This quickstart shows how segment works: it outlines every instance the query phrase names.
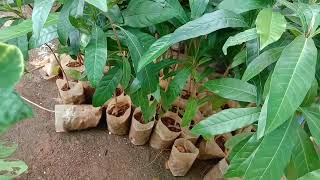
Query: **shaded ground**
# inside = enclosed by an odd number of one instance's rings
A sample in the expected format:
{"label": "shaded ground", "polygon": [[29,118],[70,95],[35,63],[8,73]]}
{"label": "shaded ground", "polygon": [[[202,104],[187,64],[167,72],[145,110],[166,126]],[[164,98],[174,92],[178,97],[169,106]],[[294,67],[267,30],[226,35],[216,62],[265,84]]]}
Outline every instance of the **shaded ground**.
{"label": "shaded ground", "polygon": [[[202,179],[205,173],[210,167],[207,162],[197,161],[186,177],[180,178],[175,178],[171,175],[170,171],[165,169],[164,164],[169,155],[169,151],[159,154],[159,151],[152,150],[148,145],[144,146],[135,146],[131,144],[127,136],[122,137],[108,134],[106,128],[100,128],[72,133],[56,133],[54,127],[54,114],[32,107],[35,111],[36,115],[34,119],[24,121],[18,124],[0,139],[18,143],[19,147],[13,157],[19,159],[23,160],[28,164],[29,168],[28,172],[22,175],[20,179],[119,179],[135,179],[140,180],[156,178],[157,179],[188,179],[193,180]],[[50,109],[54,109],[56,102],[54,99],[58,97],[58,92],[54,80],[43,80],[37,71],[32,74],[26,75],[18,86],[17,89],[20,94],[29,99]],[[158,157],[155,161],[155,157]]]}

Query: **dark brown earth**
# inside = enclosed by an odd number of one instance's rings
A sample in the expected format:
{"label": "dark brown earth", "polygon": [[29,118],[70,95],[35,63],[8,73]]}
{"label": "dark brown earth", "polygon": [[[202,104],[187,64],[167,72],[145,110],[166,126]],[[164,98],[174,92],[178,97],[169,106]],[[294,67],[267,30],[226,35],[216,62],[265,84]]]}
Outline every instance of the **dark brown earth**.
{"label": "dark brown earth", "polygon": [[[56,133],[54,127],[54,114],[34,107],[35,114],[35,118],[21,122],[16,125],[5,134],[1,139],[6,141],[18,143],[19,147],[13,157],[15,159],[19,159],[23,160],[28,164],[29,168],[28,172],[22,175],[19,179],[92,179],[96,180],[105,179],[129,180],[134,179],[141,180],[162,179],[166,180],[175,179],[182,179],[195,180],[202,179],[206,172],[212,167],[215,162],[196,161],[191,170],[185,177],[176,178],[171,175],[170,171],[165,169],[165,163],[169,156],[170,150],[161,152],[154,150],[147,145],[143,146],[135,146],[131,144],[127,136],[123,137],[114,135],[109,135],[104,121],[100,123],[99,128],[71,133]],[[49,80],[45,80],[41,77],[39,72],[35,71],[34,73],[26,75],[17,87],[17,91],[25,97],[45,107],[53,110],[56,103],[57,105],[58,90],[55,84],[55,79]]]}

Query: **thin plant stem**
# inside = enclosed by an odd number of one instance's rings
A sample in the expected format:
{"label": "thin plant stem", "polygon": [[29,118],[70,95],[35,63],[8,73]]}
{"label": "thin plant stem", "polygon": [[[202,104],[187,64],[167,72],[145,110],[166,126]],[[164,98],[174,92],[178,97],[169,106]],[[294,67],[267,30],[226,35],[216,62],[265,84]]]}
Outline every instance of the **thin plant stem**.
{"label": "thin plant stem", "polygon": [[67,83],[67,89],[70,89],[70,86],[68,78],[61,64],[61,63],[53,50],[46,42],[45,44],[50,50],[54,56],[56,61],[58,64],[60,68],[66,79]]}

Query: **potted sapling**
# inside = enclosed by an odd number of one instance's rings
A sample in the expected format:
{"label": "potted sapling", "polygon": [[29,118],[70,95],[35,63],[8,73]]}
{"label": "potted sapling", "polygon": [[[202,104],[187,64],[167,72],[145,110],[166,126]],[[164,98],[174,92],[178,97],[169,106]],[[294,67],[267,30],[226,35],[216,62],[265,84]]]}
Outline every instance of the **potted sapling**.
{"label": "potted sapling", "polygon": [[143,145],[147,143],[150,137],[153,127],[155,123],[156,106],[156,102],[155,102],[150,105],[146,104],[146,108],[144,107],[142,111],[140,107],[136,108],[133,113],[132,117],[131,126],[129,134],[129,138],[132,144],[137,145]]}
{"label": "potted sapling", "polygon": [[181,134],[181,129],[180,122],[181,124],[181,119],[178,114],[168,111],[161,117],[158,121],[150,139],[150,146],[155,149],[165,149],[171,146],[176,138]]}
{"label": "potted sapling", "polygon": [[84,92],[82,84],[79,82],[70,82],[64,68],[63,67],[60,60],[58,58],[52,48],[48,45],[47,46],[50,50],[52,53],[62,72],[65,79],[57,79],[56,82],[57,88],[58,86],[59,93],[63,103],[66,104],[80,104],[84,102],[85,100]]}
{"label": "potted sapling", "polygon": [[186,106],[186,108],[182,118],[182,131],[180,137],[183,138],[184,138],[190,141],[194,144],[196,144],[199,137],[199,135],[193,134],[191,131],[191,130],[194,126],[196,124],[201,121],[201,119],[203,118],[199,117],[198,104],[196,99],[190,98],[187,103]]}
{"label": "potted sapling", "polygon": [[85,71],[85,67],[83,63],[83,57],[82,55],[78,55],[77,58],[77,60],[72,59],[70,55],[64,54],[60,54],[61,64],[66,73],[65,75],[68,79],[72,81],[77,81],[79,76]]}
{"label": "potted sapling", "polygon": [[174,176],[185,176],[192,166],[197,157],[199,153],[199,151],[196,147],[192,142],[188,140],[183,138],[178,138],[180,139],[176,139],[173,145],[171,152],[170,157],[167,163],[167,165],[171,172]]}

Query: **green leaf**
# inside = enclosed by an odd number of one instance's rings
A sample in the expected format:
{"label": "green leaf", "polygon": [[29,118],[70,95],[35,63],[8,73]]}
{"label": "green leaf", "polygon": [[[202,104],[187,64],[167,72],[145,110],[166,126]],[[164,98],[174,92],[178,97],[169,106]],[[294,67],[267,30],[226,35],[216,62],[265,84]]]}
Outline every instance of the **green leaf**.
{"label": "green leaf", "polygon": [[122,63],[122,67],[123,75],[121,81],[121,83],[120,83],[125,90],[128,86],[131,79],[131,67],[129,61],[127,59],[123,59]]}
{"label": "green leaf", "polygon": [[209,0],[189,0],[189,3],[191,11],[191,18],[194,19],[195,19],[201,16],[205,11],[209,2]]}
{"label": "green leaf", "polygon": [[1,159],[0,160],[0,168],[2,173],[0,175],[0,179],[11,179],[18,176],[23,173],[28,169],[28,167],[25,163],[25,162],[19,160],[17,161],[12,161]]}
{"label": "green leaf", "polygon": [[253,134],[253,132],[247,132],[245,133],[241,133],[231,137],[225,144],[225,147],[229,149],[231,149],[246,139],[250,138]]}
{"label": "green leaf", "polygon": [[171,8],[171,6],[165,1],[159,2],[161,1],[141,0],[135,0],[129,2],[127,9],[123,12],[123,16],[125,21],[125,25],[133,27],[146,27],[166,21],[177,16],[177,13],[175,9]]}
{"label": "green leaf", "polygon": [[51,26],[44,28],[41,30],[39,38],[37,39],[33,36],[32,35],[29,41],[29,47],[32,49],[37,48],[44,44],[49,42],[58,37],[57,30],[57,25],[52,25],[54,26]]}
{"label": "green leaf", "polygon": [[[158,76],[151,72],[154,71],[148,66],[144,67],[141,71],[137,73],[136,78],[137,76],[137,81],[142,89],[143,89],[143,93],[146,94],[152,93],[156,91],[159,80]],[[144,49],[140,43],[138,38],[133,34],[131,32],[127,31],[119,26],[118,28],[120,28],[121,32],[124,36],[123,35],[124,39],[123,39],[126,43],[129,49],[131,57],[132,57],[133,65],[133,66],[136,71],[136,68],[142,55],[142,52],[144,52]]]}
{"label": "green leaf", "polygon": [[317,144],[320,145],[320,120],[319,122],[320,117],[320,113],[314,111],[308,108],[300,108],[300,109],[305,117],[307,121],[308,125],[309,128],[313,137],[314,137]]}
{"label": "green leaf", "polygon": [[271,8],[267,8],[260,11],[257,17],[256,22],[256,26],[257,32],[260,36],[260,48],[261,50],[265,48],[268,45],[280,39],[280,38],[285,31],[286,29],[286,22],[285,18],[282,14],[278,12],[274,12]]}
{"label": "green leaf", "polygon": [[101,106],[112,97],[113,94],[120,82],[122,78],[122,73],[123,75],[122,69],[120,69],[116,67],[114,67],[109,71],[107,75],[104,76],[99,83],[93,96],[93,106],[96,107]]}
{"label": "green leaf", "polygon": [[179,1],[180,0],[166,0],[166,1],[171,8],[175,10],[177,15],[176,18],[181,22],[179,23],[184,24],[188,22],[189,21],[189,17],[187,15],[185,11],[181,5]]}
{"label": "green leaf", "polygon": [[209,81],[204,84],[205,87],[210,91],[224,98],[240,101],[247,102],[256,102],[257,95],[255,86],[246,82],[244,82],[238,79],[228,78],[221,78],[223,79],[218,79]]}
{"label": "green leaf", "polygon": [[269,97],[268,94],[263,105],[261,111],[258,122],[257,137],[259,139],[263,137],[265,132],[266,122],[267,118],[267,114],[268,106]]}
{"label": "green leaf", "polygon": [[55,0],[35,0],[34,3],[34,7],[32,13],[33,31],[34,38],[37,39],[40,37],[40,33],[49,15],[51,9]]}
{"label": "green leaf", "polygon": [[235,35],[228,38],[223,47],[223,51],[225,55],[227,55],[227,51],[228,47],[229,47],[241,44],[243,43],[257,38],[258,36],[255,28],[253,28],[239,33]]}
{"label": "green leaf", "polygon": [[215,31],[226,28],[231,27],[246,27],[247,25],[243,17],[239,15],[229,11],[219,10],[214,12],[205,14],[199,18],[189,22],[180,27],[174,31],[174,33],[165,36],[156,41],[143,56],[139,63],[138,71],[148,64],[155,60],[159,57],[172,45],[182,41],[209,34]]}
{"label": "green leaf", "polygon": [[103,31],[103,30],[96,26],[96,27],[93,28],[92,33],[91,39],[89,43],[85,49],[85,68],[88,79],[93,87],[96,87],[103,75],[105,64],[106,66],[107,56],[107,38]]}
{"label": "green leaf", "polygon": [[74,0],[72,1],[65,1],[65,2],[60,12],[59,20],[57,28],[57,31],[59,36],[59,40],[62,45],[67,45],[68,38],[70,34],[71,33],[78,30],[74,27],[73,27],[69,19],[70,16],[74,16],[76,17],[83,14],[84,0]]}
{"label": "green leaf", "polygon": [[167,35],[162,37],[152,44],[149,48],[146,53],[144,53],[139,62],[138,67],[138,71],[139,71],[144,67],[160,56],[171,46],[170,42],[171,36],[171,34],[169,34]]}
{"label": "green leaf", "polygon": [[319,180],[320,178],[320,169],[313,171],[298,179],[299,180]]}
{"label": "green leaf", "polygon": [[229,159],[231,159],[230,165],[227,171],[224,176],[227,177],[238,177],[243,175],[248,167],[248,166],[256,152],[255,150],[260,146],[261,142],[262,141],[257,141],[256,135],[255,134],[249,138],[247,138],[235,146],[232,150],[228,158]]}
{"label": "green leaf", "polygon": [[13,92],[10,91],[12,90],[5,89],[1,89],[0,87],[0,100],[1,98],[0,105],[0,110],[1,108],[0,115],[0,134],[2,133],[10,127],[17,122],[22,120],[25,119],[33,117],[33,113],[31,108],[19,97],[17,93]]}
{"label": "green leaf", "polygon": [[[0,42],[5,42],[11,39],[12,39],[25,35],[30,32],[32,31],[32,23],[31,19],[27,19],[20,23],[20,24],[8,27],[0,30]],[[57,24],[58,22],[59,17],[59,13],[52,13],[51,15],[50,13],[44,26],[45,27],[46,27]]]}
{"label": "green leaf", "polygon": [[307,92],[310,88],[315,76],[315,69],[317,57],[317,50],[312,39],[309,39],[302,36],[298,37],[290,44],[284,49],[275,67],[271,78],[270,89],[270,94],[268,104],[268,109],[266,127],[266,134],[269,133],[278,127],[283,123],[293,114],[303,101],[304,97],[306,96]]}
{"label": "green leaf", "polygon": [[171,44],[174,44],[179,42],[197,37],[204,35],[206,35],[218,30],[231,27],[235,28],[238,27],[247,27],[247,24],[242,16],[229,11],[223,10],[218,10],[211,13],[207,13],[202,16],[199,18],[189,22],[175,30],[171,37]]}
{"label": "green leaf", "polygon": [[190,98],[187,103],[186,106],[184,114],[182,120],[182,126],[185,127],[189,127],[197,112],[197,107],[198,105],[196,100],[192,98]]}
{"label": "green leaf", "polygon": [[11,145],[4,142],[0,142],[0,159],[3,159],[8,157],[12,155],[16,150],[18,146],[17,144],[11,144]]}
{"label": "green leaf", "polygon": [[247,126],[258,120],[260,112],[260,108],[253,107],[255,108],[247,108],[227,109],[222,111],[207,118],[196,125],[192,130],[193,133],[202,135],[203,136],[212,136],[222,134],[233,131],[240,128]]}
{"label": "green leaf", "polygon": [[185,86],[186,82],[188,78],[191,73],[191,67],[187,67],[177,72],[177,73],[174,77],[174,78],[169,85],[169,86],[166,92],[163,92],[163,90],[161,95],[162,99],[162,104],[165,109],[169,109],[169,108],[175,100],[179,97],[181,92]]}
{"label": "green leaf", "polygon": [[14,87],[19,81],[23,74],[24,70],[24,61],[23,56],[21,52],[16,46],[0,43],[0,68],[1,66],[0,73],[0,88],[8,88],[10,89]]}
{"label": "green leaf", "polygon": [[246,62],[246,58],[247,54],[246,50],[242,50],[244,51],[241,51],[235,56],[231,65],[231,68],[234,68]]}
{"label": "green leaf", "polygon": [[253,60],[251,62],[247,67],[242,77],[243,82],[244,81],[248,81],[257,75],[270,65],[278,60],[283,50],[283,48],[276,48],[265,51]]}
{"label": "green leaf", "polygon": [[293,117],[292,120],[288,121],[272,133],[264,137],[264,138],[259,146],[252,155],[250,162],[248,162],[248,166],[244,172],[243,176],[244,180],[250,179],[251,180],[263,180],[280,179],[283,175],[284,170],[289,162],[292,152],[292,150],[296,144],[297,138],[295,134],[297,128],[301,128]]}
{"label": "green leaf", "polygon": [[140,89],[141,90],[139,90],[133,94],[132,95],[132,101],[136,107],[140,107],[141,109],[144,120],[145,123],[149,123],[148,122],[153,119],[151,118],[155,115],[156,111],[156,107],[155,109],[152,105],[150,107],[150,102],[147,95]]}
{"label": "green leaf", "polygon": [[241,1],[241,3],[240,4],[238,0],[223,0],[218,6],[219,9],[223,9],[232,11],[239,14],[245,12],[256,9],[258,9],[262,8],[267,7],[268,3],[268,1],[264,0],[249,0]]}
{"label": "green leaf", "polygon": [[28,44],[28,39],[27,35],[25,35],[14,39],[8,40],[7,43],[13,45],[17,46],[21,51],[23,55],[24,59],[24,60],[28,60],[29,58],[28,49],[29,51]]}
{"label": "green leaf", "polygon": [[317,96],[318,88],[318,83],[316,79],[314,79],[310,89],[309,90],[307,94],[304,99],[304,100],[301,105],[301,107],[307,107],[312,105],[315,100],[316,96]]}
{"label": "green leaf", "polygon": [[86,2],[94,6],[104,12],[107,12],[108,10],[107,0],[85,0]]}
{"label": "green leaf", "polygon": [[295,168],[298,177],[300,177],[314,170],[320,169],[320,161],[314,146],[309,137],[306,133],[302,128],[298,128],[296,132],[296,134],[298,138],[298,142],[295,147],[293,151],[292,160],[292,162]]}

